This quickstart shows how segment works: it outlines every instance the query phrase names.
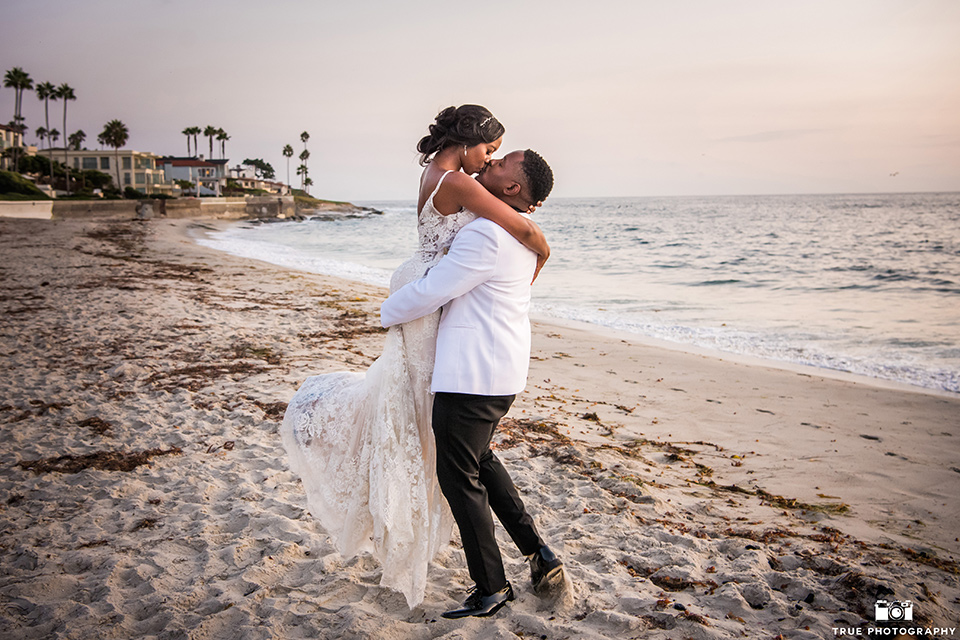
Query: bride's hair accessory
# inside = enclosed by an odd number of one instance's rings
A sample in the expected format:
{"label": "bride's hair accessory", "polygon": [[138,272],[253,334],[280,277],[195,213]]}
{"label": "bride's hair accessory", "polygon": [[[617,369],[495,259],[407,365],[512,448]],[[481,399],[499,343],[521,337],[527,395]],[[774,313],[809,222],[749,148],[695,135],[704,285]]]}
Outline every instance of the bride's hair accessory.
{"label": "bride's hair accessory", "polygon": [[434,124],[429,125],[429,135],[425,136],[418,142],[417,149],[421,153],[420,163],[425,166],[436,153],[452,146],[464,145],[465,150],[474,145],[493,142],[503,135],[504,127],[487,108],[477,105],[463,105],[459,107],[449,107],[443,110],[436,116]]}

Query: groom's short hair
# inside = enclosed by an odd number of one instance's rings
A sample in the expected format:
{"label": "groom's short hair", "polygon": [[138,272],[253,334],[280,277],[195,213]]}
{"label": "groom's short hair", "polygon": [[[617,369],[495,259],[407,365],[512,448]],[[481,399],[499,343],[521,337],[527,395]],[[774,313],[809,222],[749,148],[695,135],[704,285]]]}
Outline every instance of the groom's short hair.
{"label": "groom's short hair", "polygon": [[531,204],[544,201],[552,191],[554,180],[552,169],[538,153],[527,148],[524,152],[524,159],[521,165],[527,184],[528,189],[527,198]]}

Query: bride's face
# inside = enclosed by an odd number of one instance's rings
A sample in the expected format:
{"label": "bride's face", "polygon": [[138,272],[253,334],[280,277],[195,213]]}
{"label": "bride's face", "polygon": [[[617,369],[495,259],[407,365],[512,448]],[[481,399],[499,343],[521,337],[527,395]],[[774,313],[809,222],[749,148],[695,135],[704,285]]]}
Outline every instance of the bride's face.
{"label": "bride's face", "polygon": [[471,175],[476,174],[489,162],[493,154],[498,150],[502,143],[502,136],[495,141],[488,143],[481,143],[473,146],[467,147],[462,162],[462,167],[464,172]]}

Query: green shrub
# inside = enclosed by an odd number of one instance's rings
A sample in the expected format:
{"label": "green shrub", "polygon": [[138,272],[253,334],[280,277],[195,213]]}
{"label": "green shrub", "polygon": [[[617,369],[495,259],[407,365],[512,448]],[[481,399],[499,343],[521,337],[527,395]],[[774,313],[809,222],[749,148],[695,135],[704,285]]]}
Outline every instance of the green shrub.
{"label": "green shrub", "polygon": [[6,171],[0,171],[0,195],[17,194],[31,196],[27,199],[41,199],[45,200],[49,198],[30,181],[15,173]]}
{"label": "green shrub", "polygon": [[[47,156],[47,152],[43,151],[44,155],[25,156],[20,159],[20,172],[25,173],[38,174],[46,176],[50,176],[50,162]],[[62,176],[64,173],[60,164],[54,160],[54,165],[55,173]]]}
{"label": "green shrub", "polygon": [[44,199],[49,199],[49,198],[32,195],[16,193],[8,193],[6,194],[0,194],[0,201],[32,201]]}
{"label": "green shrub", "polygon": [[[74,180],[79,180],[89,189],[94,189],[98,188],[103,190],[112,185],[114,178],[110,175],[94,169],[87,169],[82,171],[79,177],[75,177]],[[76,171],[72,175],[76,176]]]}

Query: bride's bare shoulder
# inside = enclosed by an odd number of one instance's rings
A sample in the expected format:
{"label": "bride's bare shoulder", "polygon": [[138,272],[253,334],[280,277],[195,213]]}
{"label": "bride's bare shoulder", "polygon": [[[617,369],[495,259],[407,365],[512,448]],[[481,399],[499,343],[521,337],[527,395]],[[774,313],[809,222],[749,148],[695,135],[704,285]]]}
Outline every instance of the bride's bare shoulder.
{"label": "bride's bare shoulder", "polygon": [[[452,171],[443,177],[443,181],[437,196],[446,199],[455,198],[479,189],[483,191],[483,188],[475,178],[459,171]],[[439,178],[434,181],[434,185],[439,182]]]}
{"label": "bride's bare shoulder", "polygon": [[[444,216],[456,213],[462,208],[464,196],[475,189],[483,189],[473,177],[458,171],[445,172],[441,170],[434,175],[425,174],[421,184],[420,211],[431,194],[435,192],[433,203],[437,212]],[[438,190],[437,186],[442,178],[443,181]]]}

